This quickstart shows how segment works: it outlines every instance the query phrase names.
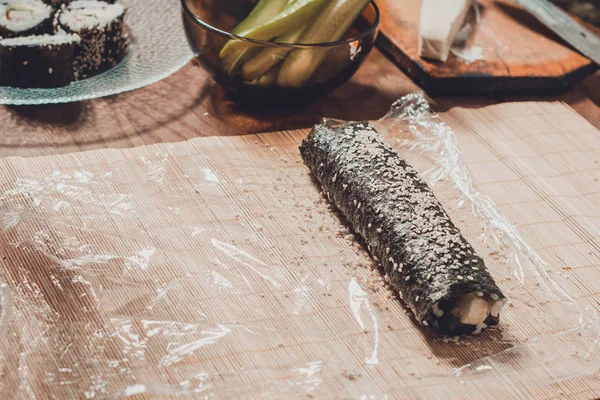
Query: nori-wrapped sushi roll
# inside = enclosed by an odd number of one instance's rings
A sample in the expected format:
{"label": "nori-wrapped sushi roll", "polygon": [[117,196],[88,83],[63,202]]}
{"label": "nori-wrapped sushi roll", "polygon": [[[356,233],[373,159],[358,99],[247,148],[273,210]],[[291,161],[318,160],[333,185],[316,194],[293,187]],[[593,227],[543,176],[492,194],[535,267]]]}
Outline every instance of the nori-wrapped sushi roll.
{"label": "nori-wrapped sushi roll", "polygon": [[72,2],[61,10],[56,18],[57,30],[61,30],[71,33],[77,33],[81,38],[81,44],[76,48],[75,63],[75,69],[76,79],[84,79],[99,74],[112,68],[118,64],[126,54],[129,41],[124,29],[125,8],[119,4],[110,4],[103,1],[80,0]]}
{"label": "nori-wrapped sushi roll", "polygon": [[74,70],[73,65],[75,48],[80,39],[77,35],[41,35],[0,40],[0,85],[24,88],[51,88],[69,85],[74,79]]}
{"label": "nori-wrapped sushi roll", "polygon": [[338,128],[319,125],[303,142],[300,149],[304,160],[327,197],[350,223],[355,232],[361,235],[374,258],[380,262],[388,281],[412,311],[419,323],[448,335],[475,333],[488,326],[498,324],[500,311],[507,300],[485,267],[484,263],[451,220],[426,183],[418,176],[417,172],[400,157],[369,123],[350,123]]}
{"label": "nori-wrapped sushi roll", "polygon": [[53,21],[54,9],[40,0],[12,0],[8,1],[0,1],[0,38],[9,38],[25,36],[49,34],[53,32]]}

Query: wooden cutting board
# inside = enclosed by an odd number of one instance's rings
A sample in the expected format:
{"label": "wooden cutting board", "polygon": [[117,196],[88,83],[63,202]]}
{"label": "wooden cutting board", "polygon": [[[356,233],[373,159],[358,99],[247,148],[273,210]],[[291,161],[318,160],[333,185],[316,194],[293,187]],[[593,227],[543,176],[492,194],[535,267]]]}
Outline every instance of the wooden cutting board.
{"label": "wooden cutting board", "polygon": [[444,63],[420,58],[417,49],[421,0],[378,0],[378,4],[383,15],[381,33],[378,39],[378,47],[420,85],[427,91],[452,94],[504,92],[519,92],[524,93],[556,91],[565,88],[582,79],[596,70],[595,64],[571,48],[512,0],[479,0],[480,22],[472,21],[474,29],[464,48],[482,48],[483,60],[466,61],[451,53],[449,59]]}
{"label": "wooden cutting board", "polygon": [[[240,137],[215,137],[122,150],[104,150],[32,159],[10,158],[0,160],[0,282],[0,354],[1,398],[23,393],[23,397],[90,398],[166,398],[177,394],[195,397],[242,398],[337,398],[508,399],[591,398],[600,396],[598,380],[599,350],[592,346],[598,327],[576,329],[557,335],[570,308],[528,279],[529,285],[518,283],[513,260],[499,260],[481,240],[481,221],[466,208],[450,207],[455,221],[485,259],[504,290],[512,299],[503,314],[501,329],[456,342],[444,342],[417,327],[398,301],[390,297],[373,265],[322,199],[299,158],[298,145],[308,131],[292,131]],[[566,279],[568,292],[591,313],[600,311],[600,229],[600,133],[567,106],[559,103],[512,103],[478,109],[453,109],[441,117],[455,129],[462,155],[476,186],[491,198],[549,264],[548,275]],[[491,355],[495,368],[476,370],[478,360]],[[455,370],[470,363],[462,375],[456,377]]]}

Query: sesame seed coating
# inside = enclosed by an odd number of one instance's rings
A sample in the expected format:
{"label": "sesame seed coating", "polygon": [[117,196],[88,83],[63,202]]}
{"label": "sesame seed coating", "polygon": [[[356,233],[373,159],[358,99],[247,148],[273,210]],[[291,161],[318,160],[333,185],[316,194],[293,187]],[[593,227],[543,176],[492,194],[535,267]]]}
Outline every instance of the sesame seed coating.
{"label": "sesame seed coating", "polygon": [[[121,5],[114,5],[102,2],[88,2],[101,5],[87,8],[76,5],[83,2],[73,2],[58,12],[54,20],[55,29],[77,34],[81,37],[81,41],[75,52],[75,75],[78,80],[85,79],[108,70],[116,66],[126,55],[130,40],[124,24],[125,10]],[[81,23],[77,18],[82,12],[86,17]],[[115,17],[109,20],[104,14]],[[107,14],[108,8],[116,8]]]}
{"label": "sesame seed coating", "polygon": [[[300,147],[303,159],[332,202],[369,247],[372,255],[379,258],[392,286],[398,290],[418,320],[444,333],[460,334],[473,332],[476,326],[463,324],[451,313],[459,298],[470,293],[482,292],[486,297],[504,298],[484,264],[450,218],[427,184],[420,178],[416,170],[401,158],[369,123],[350,123],[339,127],[320,125],[315,127]],[[499,318],[490,315],[486,320],[487,325],[496,325]]]}

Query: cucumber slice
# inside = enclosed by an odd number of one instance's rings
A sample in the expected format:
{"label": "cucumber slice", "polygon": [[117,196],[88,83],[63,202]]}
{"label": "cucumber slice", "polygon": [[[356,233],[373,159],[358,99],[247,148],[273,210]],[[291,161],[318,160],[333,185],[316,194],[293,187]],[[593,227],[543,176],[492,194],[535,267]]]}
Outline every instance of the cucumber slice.
{"label": "cucumber slice", "polygon": [[273,86],[278,76],[279,68],[276,67],[267,72],[259,77],[251,81],[246,81],[246,83],[252,85],[265,87],[267,88]]}
{"label": "cucumber slice", "polygon": [[[299,41],[299,43],[318,43],[336,41],[342,38],[367,5],[369,4],[370,0],[333,0],[306,32]],[[313,75],[327,55],[328,49],[302,49],[296,50],[290,54],[283,64],[277,81],[278,85],[285,87],[299,87],[306,83]]]}
{"label": "cucumber slice", "polygon": [[[274,17],[288,6],[290,1],[297,1],[295,0],[260,0],[252,11],[232,32],[236,35],[240,33],[261,25]],[[224,66],[227,72],[232,75],[238,72],[243,62],[249,58],[247,47],[245,50],[236,52],[226,52],[225,49],[237,42],[234,40],[229,40],[221,50],[220,57],[223,61]]]}
{"label": "cucumber slice", "polygon": [[[271,70],[275,66],[281,62],[285,58],[289,52],[293,50],[292,48],[268,48],[263,50],[255,57],[245,63],[242,70],[245,80],[252,81]],[[282,35],[276,39],[276,42],[294,44],[301,38],[302,34],[306,31],[306,27],[303,26],[288,33]]]}
{"label": "cucumber slice", "polygon": [[265,74],[261,76],[258,80],[259,85],[263,86],[264,87],[271,87],[275,82],[277,78],[278,74],[278,69],[272,69]]}
{"label": "cucumber slice", "polygon": [[224,59],[222,61],[227,71],[230,76],[238,75],[242,73],[242,68],[245,62],[252,59],[254,57],[259,54],[263,47],[256,46],[248,47],[241,52],[231,54]]}
{"label": "cucumber slice", "polygon": [[[239,32],[238,36],[261,40],[270,40],[279,36],[286,32],[297,29],[302,26],[306,26],[314,16],[320,12],[330,0],[295,0],[277,15],[261,25]],[[241,52],[250,45],[248,43],[239,41],[228,41],[219,54],[222,59],[227,57],[234,53]]]}
{"label": "cucumber slice", "polygon": [[250,29],[260,25],[266,22],[275,16],[285,8],[288,4],[290,0],[260,0],[248,16],[233,29],[232,33],[237,35],[239,33]]}

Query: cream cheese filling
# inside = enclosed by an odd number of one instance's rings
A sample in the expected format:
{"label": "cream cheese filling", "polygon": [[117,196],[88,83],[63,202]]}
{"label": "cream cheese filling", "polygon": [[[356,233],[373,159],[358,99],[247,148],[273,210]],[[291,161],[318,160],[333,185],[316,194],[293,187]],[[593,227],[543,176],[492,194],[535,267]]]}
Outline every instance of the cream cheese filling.
{"label": "cream cheese filling", "polygon": [[482,293],[470,293],[459,298],[452,312],[453,315],[460,319],[460,322],[464,324],[475,325],[482,325],[489,316],[498,317],[500,312],[504,305],[506,300],[498,298],[497,295],[490,296],[490,299],[479,295]]}

